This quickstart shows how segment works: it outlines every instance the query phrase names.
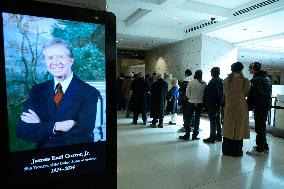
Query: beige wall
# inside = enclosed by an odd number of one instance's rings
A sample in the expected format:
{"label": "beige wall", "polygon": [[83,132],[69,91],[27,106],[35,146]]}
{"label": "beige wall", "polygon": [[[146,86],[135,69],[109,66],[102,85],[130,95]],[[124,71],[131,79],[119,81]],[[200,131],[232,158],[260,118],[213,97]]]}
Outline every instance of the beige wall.
{"label": "beige wall", "polygon": [[187,69],[192,69],[193,73],[197,70],[201,68],[201,58],[202,36],[197,36],[191,38],[168,45],[163,46],[147,52],[146,57],[146,73],[151,74],[155,71],[157,73],[163,73],[167,72],[179,80],[184,80],[184,71]]}
{"label": "beige wall", "polygon": [[124,73],[126,74],[128,73],[130,68],[132,67],[130,66],[145,65],[145,60],[135,59],[124,59],[126,58],[120,59],[118,57],[117,62],[117,66],[116,73],[117,77],[118,77],[120,73]]}

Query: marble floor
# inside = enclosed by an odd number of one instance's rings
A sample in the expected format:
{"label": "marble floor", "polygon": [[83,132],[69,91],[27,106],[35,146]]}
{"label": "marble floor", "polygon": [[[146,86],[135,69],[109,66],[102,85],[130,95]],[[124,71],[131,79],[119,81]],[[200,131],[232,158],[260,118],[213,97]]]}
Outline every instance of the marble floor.
{"label": "marble floor", "polygon": [[[201,118],[200,128],[199,141],[184,141],[177,139],[182,133],[177,132],[178,128],[182,126],[182,116],[178,115],[177,126],[171,126],[165,124],[164,128],[149,128],[150,122],[146,125],[142,125],[141,117],[138,121],[141,125],[135,126],[131,124],[132,119],[128,118],[124,118],[124,113],[118,111],[117,154],[117,188],[122,189],[221,189],[284,189],[284,140],[273,136],[269,134],[267,135],[270,151],[268,155],[255,157],[249,156],[245,154],[243,157],[230,157],[221,155],[221,143],[209,144],[203,143],[202,139],[209,137],[209,122],[207,118]],[[243,152],[250,150],[255,143],[255,134],[253,130],[251,132],[251,139],[244,141]],[[164,119],[164,123],[168,123],[171,117],[167,116]]]}

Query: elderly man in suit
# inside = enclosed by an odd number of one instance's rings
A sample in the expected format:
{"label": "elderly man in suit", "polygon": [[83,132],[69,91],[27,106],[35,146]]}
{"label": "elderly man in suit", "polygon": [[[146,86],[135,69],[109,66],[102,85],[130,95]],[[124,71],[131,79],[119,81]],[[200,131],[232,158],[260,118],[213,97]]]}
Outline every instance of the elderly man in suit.
{"label": "elderly man in suit", "polygon": [[32,87],[25,107],[20,120],[17,126],[17,134],[19,138],[36,143],[38,148],[44,148],[92,142],[94,141],[93,130],[95,126],[97,106],[98,96],[98,90],[82,81],[73,73],[71,68],[74,62],[74,58],[71,50],[67,42],[59,39],[54,39],[52,42],[43,46],[43,57],[48,71],[53,75],[53,79],[39,84]]}

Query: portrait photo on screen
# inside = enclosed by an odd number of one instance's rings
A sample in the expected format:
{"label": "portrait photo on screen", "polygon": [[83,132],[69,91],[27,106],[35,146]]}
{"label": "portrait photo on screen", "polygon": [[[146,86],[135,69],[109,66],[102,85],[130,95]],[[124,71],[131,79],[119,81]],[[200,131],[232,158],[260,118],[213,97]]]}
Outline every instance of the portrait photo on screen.
{"label": "portrait photo on screen", "polygon": [[5,52],[6,85],[7,91],[9,135],[10,152],[19,151],[93,142],[100,140],[106,140],[105,129],[105,111],[101,112],[101,106],[105,107],[105,36],[105,29],[103,25],[97,24],[64,20],[7,13],[3,13],[4,44]]}
{"label": "portrait photo on screen", "polygon": [[[72,181],[81,182],[78,176],[90,174],[90,178],[96,179],[92,173],[98,173],[100,179],[110,187],[114,181],[116,170],[116,151],[112,151],[116,146],[115,114],[107,107],[111,107],[116,101],[110,96],[115,94],[115,82],[110,82],[115,79],[115,62],[116,58],[115,43],[115,17],[107,12],[35,2],[24,3],[17,0],[22,6],[15,7],[14,2],[8,2],[3,10],[1,7],[1,28],[2,32],[1,41],[2,48],[1,53],[1,85],[6,87],[0,91],[5,100],[1,99],[1,111],[5,126],[1,128],[5,137],[2,141],[7,144],[7,151],[6,155],[9,183],[14,188],[23,187],[35,182],[40,185],[42,180],[49,184],[50,179],[56,180],[70,177]],[[65,12],[61,12],[62,9],[75,13],[71,16]],[[111,133],[108,127],[112,126]]]}

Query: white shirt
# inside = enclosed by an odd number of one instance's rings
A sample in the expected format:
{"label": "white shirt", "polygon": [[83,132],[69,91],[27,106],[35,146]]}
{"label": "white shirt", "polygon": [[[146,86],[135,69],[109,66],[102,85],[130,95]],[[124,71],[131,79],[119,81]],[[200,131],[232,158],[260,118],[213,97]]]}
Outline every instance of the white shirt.
{"label": "white shirt", "polygon": [[204,91],[207,84],[203,81],[205,83],[201,84],[197,79],[193,79],[195,80],[190,81],[187,86],[186,93],[187,97],[189,98],[189,102],[192,103],[203,103],[203,101]]}
{"label": "white shirt", "polygon": [[[63,93],[65,93],[67,89],[70,84],[72,79],[73,79],[73,71],[70,76],[63,81],[59,83],[61,84]],[[54,78],[54,90],[56,90],[56,87],[59,82],[57,81],[55,77]]]}
{"label": "white shirt", "polygon": [[191,82],[193,80],[192,76],[187,76],[184,78],[184,82],[185,81]]}

